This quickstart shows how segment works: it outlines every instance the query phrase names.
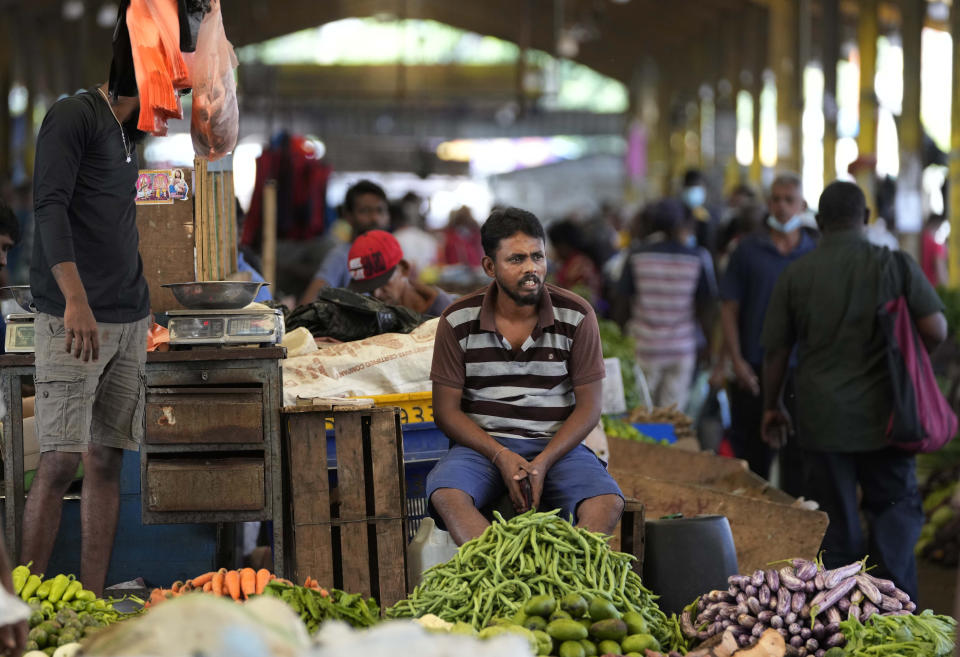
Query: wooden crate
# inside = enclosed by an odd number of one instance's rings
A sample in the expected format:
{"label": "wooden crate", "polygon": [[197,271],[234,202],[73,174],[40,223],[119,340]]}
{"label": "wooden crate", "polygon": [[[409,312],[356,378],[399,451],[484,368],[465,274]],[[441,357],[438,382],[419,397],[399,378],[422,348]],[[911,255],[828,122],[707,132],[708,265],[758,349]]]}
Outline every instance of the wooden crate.
{"label": "wooden crate", "polygon": [[[292,518],[289,541],[293,578],[301,583],[308,575],[318,580],[322,586],[336,586],[350,592],[373,596],[383,607],[390,605],[406,596],[406,574],[405,496],[402,435],[397,411],[393,408],[376,408],[333,412],[317,405],[286,407],[288,481]],[[330,488],[325,420],[328,416],[333,419],[336,445],[336,488]]]}
{"label": "wooden crate", "polygon": [[264,458],[223,458],[174,458],[150,461],[146,467],[146,480],[147,506],[150,511],[162,512],[205,511],[245,511],[265,509]]}

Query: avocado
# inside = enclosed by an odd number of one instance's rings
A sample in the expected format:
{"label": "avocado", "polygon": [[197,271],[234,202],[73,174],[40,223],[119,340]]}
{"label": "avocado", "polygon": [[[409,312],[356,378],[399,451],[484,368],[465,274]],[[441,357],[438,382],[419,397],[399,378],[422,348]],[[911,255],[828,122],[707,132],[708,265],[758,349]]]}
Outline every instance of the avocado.
{"label": "avocado", "polygon": [[545,618],[551,615],[556,608],[556,601],[551,595],[539,595],[529,599],[522,610],[529,616],[540,616]]}
{"label": "avocado", "polygon": [[588,610],[590,618],[594,621],[598,621],[615,618],[619,618],[620,614],[616,608],[611,602],[600,597],[595,597],[590,601]]}
{"label": "avocado", "polygon": [[559,653],[559,657],[586,657],[585,654],[584,648],[579,641],[568,640],[563,642],[560,646]]}
{"label": "avocado", "polygon": [[522,625],[523,626],[532,631],[539,630],[545,630],[547,626],[547,621],[543,617],[537,616],[527,616]]}
{"label": "avocado", "polygon": [[646,621],[641,613],[634,611],[629,611],[622,616],[622,620],[627,624],[628,635],[647,633],[648,631],[648,626]]}
{"label": "avocado", "polygon": [[628,629],[626,624],[622,619],[612,618],[593,623],[590,628],[590,635],[600,640],[604,640],[621,641],[628,635]]}
{"label": "avocado", "polygon": [[610,640],[602,640],[597,647],[599,655],[617,655],[621,654],[621,647],[618,642]]}
{"label": "avocado", "polygon": [[563,598],[560,603],[561,609],[569,613],[572,618],[577,619],[582,617],[588,612],[588,604],[582,595],[575,593],[570,593]]}
{"label": "avocado", "polygon": [[562,641],[577,641],[588,638],[588,633],[587,629],[577,622],[570,619],[558,619],[549,623],[546,630],[547,634],[553,638]]}
{"label": "avocado", "polygon": [[598,653],[597,647],[593,642],[588,639],[584,639],[579,642],[584,650],[585,657],[596,657]]}
{"label": "avocado", "polygon": [[660,652],[660,645],[656,638],[649,634],[641,633],[626,637],[621,643],[623,650],[627,652],[635,652],[643,654],[648,649]]}

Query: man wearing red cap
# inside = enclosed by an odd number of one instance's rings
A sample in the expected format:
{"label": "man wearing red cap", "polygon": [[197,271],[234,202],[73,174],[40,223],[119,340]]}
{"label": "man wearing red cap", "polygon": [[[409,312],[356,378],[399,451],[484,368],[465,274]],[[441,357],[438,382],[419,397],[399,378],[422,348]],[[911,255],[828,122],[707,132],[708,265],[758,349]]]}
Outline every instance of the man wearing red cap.
{"label": "man wearing red cap", "polygon": [[452,296],[437,288],[425,285],[411,277],[411,266],[404,258],[403,252],[396,238],[386,231],[372,230],[358,237],[349,248],[348,263],[350,278],[349,289],[359,292],[372,294],[376,298],[389,304],[406,307],[421,314],[439,316],[453,300]]}

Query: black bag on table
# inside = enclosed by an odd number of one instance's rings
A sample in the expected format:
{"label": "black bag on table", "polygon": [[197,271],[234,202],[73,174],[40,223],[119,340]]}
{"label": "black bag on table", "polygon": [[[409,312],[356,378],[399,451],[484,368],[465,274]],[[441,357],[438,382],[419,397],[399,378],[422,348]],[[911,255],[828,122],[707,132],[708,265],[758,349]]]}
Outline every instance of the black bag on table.
{"label": "black bag on table", "polygon": [[306,327],[314,337],[330,337],[344,342],[358,340],[385,333],[409,333],[429,318],[404,307],[390,305],[371,297],[341,288],[324,288],[314,302],[297,307],[285,317],[286,330],[290,331],[300,327]]}

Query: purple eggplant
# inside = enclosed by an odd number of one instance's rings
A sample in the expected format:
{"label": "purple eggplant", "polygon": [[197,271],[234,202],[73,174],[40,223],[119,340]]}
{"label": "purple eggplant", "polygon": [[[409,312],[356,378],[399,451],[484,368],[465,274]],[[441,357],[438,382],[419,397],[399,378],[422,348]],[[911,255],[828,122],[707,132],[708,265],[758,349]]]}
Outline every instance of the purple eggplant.
{"label": "purple eggplant", "polygon": [[801,646],[798,650],[797,654],[798,656],[799,657],[805,657],[809,654],[805,647]]}
{"label": "purple eggplant", "polygon": [[740,603],[736,608],[737,614],[746,614],[751,613],[751,609],[746,601],[744,603]]}
{"label": "purple eggplant", "polygon": [[749,581],[749,577],[744,576],[735,574],[728,577],[728,583],[731,587],[735,587],[741,590]]}
{"label": "purple eggplant", "polygon": [[809,603],[805,603],[801,608],[799,614],[802,619],[806,619],[810,618],[811,607],[810,607]]}
{"label": "purple eggplant", "polygon": [[800,631],[800,635],[805,641],[812,637],[812,631],[808,626],[803,626]]}
{"label": "purple eggplant", "polygon": [[899,589],[895,589],[893,593],[893,597],[894,597],[902,603],[911,602],[910,596],[905,592]]}
{"label": "purple eggplant", "polygon": [[804,641],[799,635],[798,633],[791,637],[789,644],[795,647],[799,647],[803,645]]}
{"label": "purple eggplant", "polygon": [[756,618],[748,614],[740,614],[737,618],[738,624],[745,628],[752,629],[757,622]]}
{"label": "purple eggplant", "polygon": [[791,604],[791,611],[799,613],[806,601],[806,594],[798,592],[792,595]]}
{"label": "purple eggplant", "polygon": [[712,636],[713,635],[719,634],[723,632],[724,628],[722,621],[715,621],[711,626],[709,630]]}
{"label": "purple eggplant", "polygon": [[812,627],[812,631],[814,638],[820,640],[826,637],[826,632],[825,627],[821,621],[816,621]]}
{"label": "purple eggplant", "polygon": [[825,575],[823,571],[818,571],[812,581],[814,589],[818,591],[822,590],[827,587],[825,587]]}
{"label": "purple eggplant", "polygon": [[851,605],[851,604],[848,598],[843,598],[837,603],[836,608],[842,613],[840,614],[846,613]]}
{"label": "purple eggplant", "polygon": [[760,587],[764,583],[765,579],[765,574],[763,570],[758,569],[752,574],[751,579],[751,584],[756,587]]}
{"label": "purple eggplant", "polygon": [[814,593],[821,589],[816,586],[816,579],[805,582],[804,589],[807,593]]}
{"label": "purple eggplant", "polygon": [[855,588],[850,594],[849,599],[852,604],[861,604],[865,597],[863,593],[859,588]]}
{"label": "purple eggplant", "polygon": [[771,590],[768,586],[764,584],[760,588],[758,592],[757,598],[761,607],[765,608],[769,606],[771,601]]}
{"label": "purple eggplant", "polygon": [[882,614],[882,615],[887,616],[898,616],[911,615],[910,612],[903,610],[896,610],[898,611],[893,611]]}
{"label": "purple eggplant", "polygon": [[867,579],[873,583],[880,591],[880,592],[888,595],[894,593],[897,589],[896,585],[891,580],[878,578],[867,573],[866,574]]}
{"label": "purple eggplant", "polygon": [[740,588],[732,584],[728,588],[727,592],[728,594],[731,598],[735,598],[738,593],[740,592]]}
{"label": "purple eggplant", "polygon": [[750,634],[738,635],[737,640],[738,644],[742,647],[746,647],[750,645],[755,641],[754,637]]}
{"label": "purple eggplant", "polygon": [[863,605],[860,618],[863,622],[868,618],[874,614],[879,612],[879,608],[870,601],[866,600]]}
{"label": "purple eggplant", "polygon": [[910,601],[903,604],[903,610],[904,610],[911,613],[915,612],[917,606],[914,602]]}
{"label": "purple eggplant", "polygon": [[756,586],[751,584],[746,586],[743,591],[748,597],[752,597],[757,595],[758,590]]}
{"label": "purple eggplant", "polygon": [[749,630],[746,629],[732,622],[727,628],[726,632],[727,631],[736,636],[744,634],[749,634]]}
{"label": "purple eggplant", "polygon": [[855,619],[861,622],[862,618],[860,608],[860,607],[856,605],[850,605],[847,614],[848,619]]}
{"label": "purple eggplant", "polygon": [[680,620],[680,625],[681,629],[685,635],[692,638],[697,635],[697,631],[694,626],[691,617],[690,610],[685,610],[681,613]]}
{"label": "purple eggplant", "polygon": [[780,581],[778,571],[775,569],[770,569],[765,572],[765,576],[766,584],[771,593],[776,593],[780,586]]}
{"label": "purple eggplant", "polygon": [[795,576],[802,581],[806,582],[814,578],[818,571],[816,563],[810,561],[799,559],[794,559],[793,563],[795,570]]}
{"label": "purple eggplant", "polygon": [[792,568],[787,567],[780,569],[779,576],[781,585],[794,592],[804,590],[804,581],[795,576]]}
{"label": "purple eggplant", "polygon": [[774,616],[773,612],[769,610],[762,610],[757,615],[757,619],[758,623],[766,625],[770,624],[771,620]]}
{"label": "purple eggplant", "polygon": [[749,597],[746,604],[750,612],[755,615],[759,614],[762,608],[758,598],[754,597]]}
{"label": "purple eggplant", "polygon": [[877,586],[873,583],[867,574],[859,574],[855,576],[857,583],[857,587],[869,601],[876,605],[881,604],[881,592]]}
{"label": "purple eggplant", "polygon": [[814,653],[814,657],[825,657],[826,651],[825,649],[821,648]]}
{"label": "purple eggplant", "polygon": [[862,566],[862,562],[853,562],[855,563],[828,571],[824,574],[823,581],[824,588],[832,589],[838,586],[846,579],[855,575],[860,572]]}
{"label": "purple eggplant", "polygon": [[792,635],[800,635],[803,628],[801,624],[797,623],[793,623],[788,626],[788,632]]}
{"label": "purple eggplant", "polygon": [[793,646],[788,643],[785,648],[785,654],[784,652],[785,657],[799,657],[799,652],[797,648]]}
{"label": "purple eggplant", "polygon": [[784,619],[785,624],[789,625],[798,621],[798,617],[797,613],[791,611],[787,613]]}
{"label": "purple eggplant", "polygon": [[738,605],[745,602],[747,597],[749,597],[742,591],[735,596],[735,601]]}
{"label": "purple eggplant", "polygon": [[775,628],[778,633],[779,634],[783,637],[785,641],[789,640],[790,635],[788,631],[784,628]]}
{"label": "purple eggplant", "polygon": [[846,639],[842,632],[836,632],[826,639],[826,647],[843,647],[846,643]]}
{"label": "purple eggplant", "polygon": [[784,622],[783,618],[779,615],[773,615],[770,619],[769,623],[771,627],[778,630],[784,628]]}
{"label": "purple eggplant", "polygon": [[810,652],[815,652],[819,647],[819,641],[815,638],[812,637],[807,639],[805,645],[809,653]]}
{"label": "purple eggplant", "polygon": [[886,612],[898,611],[902,609],[903,606],[900,600],[892,596],[882,595],[880,609]]}
{"label": "purple eggplant", "polygon": [[753,637],[759,638],[767,628],[763,624],[758,623],[750,630]]}
{"label": "purple eggplant", "polygon": [[776,610],[779,615],[784,615],[790,612],[791,601],[792,595],[786,587],[778,589],[777,594],[777,601]]}
{"label": "purple eggplant", "polygon": [[840,631],[840,622],[832,622],[824,625],[825,631],[825,635],[828,636]]}
{"label": "purple eggplant", "polygon": [[822,591],[815,596],[811,602],[811,608],[817,610],[813,612],[818,614],[825,611],[831,607],[850,592],[856,585],[856,579],[851,576],[844,580],[833,588]]}
{"label": "purple eggplant", "polygon": [[827,619],[829,623],[838,623],[842,621],[842,616],[836,605],[827,610]]}

